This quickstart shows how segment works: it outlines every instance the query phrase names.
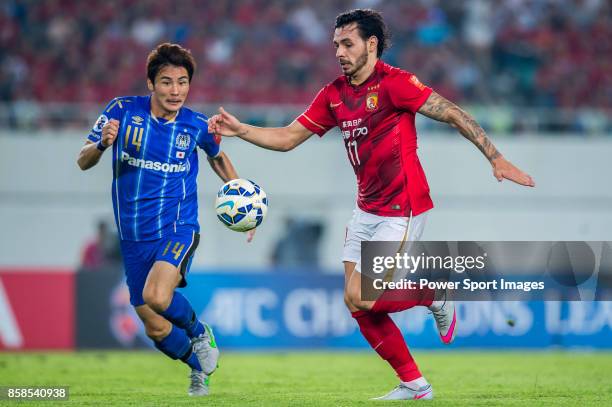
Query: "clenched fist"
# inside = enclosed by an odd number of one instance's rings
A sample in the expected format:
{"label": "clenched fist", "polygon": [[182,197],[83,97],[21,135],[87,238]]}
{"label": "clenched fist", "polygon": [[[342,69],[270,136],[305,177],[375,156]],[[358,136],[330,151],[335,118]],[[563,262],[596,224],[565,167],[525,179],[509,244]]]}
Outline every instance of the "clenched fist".
{"label": "clenched fist", "polygon": [[119,125],[120,125],[119,121],[115,119],[111,119],[109,122],[104,125],[102,129],[102,133],[101,144],[105,147],[109,147],[113,144],[117,137],[119,129]]}

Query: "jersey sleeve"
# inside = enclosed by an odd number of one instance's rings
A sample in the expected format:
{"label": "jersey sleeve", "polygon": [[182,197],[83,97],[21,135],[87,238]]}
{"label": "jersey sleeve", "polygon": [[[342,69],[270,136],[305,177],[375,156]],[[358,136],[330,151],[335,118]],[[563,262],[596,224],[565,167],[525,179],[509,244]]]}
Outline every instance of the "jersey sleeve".
{"label": "jersey sleeve", "polygon": [[208,120],[205,116],[200,114],[196,114],[195,119],[198,125],[199,131],[196,140],[198,147],[202,149],[209,157],[213,158],[218,156],[221,151],[220,147],[221,137],[208,132]]}
{"label": "jersey sleeve", "polygon": [[398,109],[411,112],[415,114],[426,101],[432,92],[432,89],[422,84],[414,74],[403,71],[393,77],[389,89],[390,98],[394,106]]}
{"label": "jersey sleeve", "polygon": [[322,137],[328,131],[337,125],[337,122],[331,111],[327,94],[328,90],[328,86],[327,86],[320,90],[311,104],[304,113],[297,118],[297,121],[312,132]]}
{"label": "jersey sleeve", "polygon": [[91,141],[95,143],[101,139],[102,129],[106,123],[113,119],[121,121],[125,110],[125,105],[132,101],[125,98],[115,98],[105,107],[101,114],[96,121],[91,130],[87,138],[90,142]]}

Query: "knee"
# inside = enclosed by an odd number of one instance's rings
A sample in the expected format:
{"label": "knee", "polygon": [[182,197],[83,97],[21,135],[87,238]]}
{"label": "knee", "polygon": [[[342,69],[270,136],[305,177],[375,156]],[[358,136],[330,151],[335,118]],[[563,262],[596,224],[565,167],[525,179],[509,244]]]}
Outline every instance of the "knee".
{"label": "knee", "polygon": [[360,300],[362,299],[356,298],[358,299],[353,299],[351,300],[351,304],[352,308],[356,311],[367,311],[371,310],[371,306],[369,302],[365,301]]}
{"label": "knee", "polygon": [[344,293],[344,301],[346,306],[350,312],[363,311],[369,311],[371,308],[371,304],[367,301],[363,301],[359,292],[353,292],[349,291]]}
{"label": "knee", "polygon": [[146,335],[151,339],[157,342],[161,341],[170,333],[171,325],[170,323],[161,319],[148,320],[144,322]]}
{"label": "knee", "polygon": [[350,308],[352,304],[351,305],[351,301],[347,291],[345,289],[344,296],[344,302],[347,308]]}
{"label": "knee", "polygon": [[347,292],[345,290],[344,297],[344,302],[349,311],[353,312],[356,310],[353,304],[352,303],[351,298]]}
{"label": "knee", "polygon": [[160,313],[166,310],[170,304],[171,296],[168,295],[161,290],[154,287],[146,287],[143,291],[143,299],[148,306],[156,312]]}

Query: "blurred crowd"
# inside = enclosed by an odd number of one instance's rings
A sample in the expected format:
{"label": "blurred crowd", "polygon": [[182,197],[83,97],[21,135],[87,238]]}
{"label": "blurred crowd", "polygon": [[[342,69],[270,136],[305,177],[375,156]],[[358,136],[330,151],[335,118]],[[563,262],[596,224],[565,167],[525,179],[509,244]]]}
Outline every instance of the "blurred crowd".
{"label": "blurred crowd", "polygon": [[191,95],[193,102],[289,103],[302,105],[309,102],[322,85],[340,75],[331,41],[334,19],[339,12],[356,7],[369,7],[382,11],[392,33],[393,46],[385,55],[385,60],[417,74],[422,80],[450,99],[467,103],[562,108],[591,107],[606,109],[612,108],[612,6],[609,0],[476,0],[454,1],[422,0],[404,1],[362,0],[304,1],[263,0],[194,0],[172,1],[144,0],[3,0],[0,5],[0,102],[25,101],[103,103],[118,95],[145,93],[145,57],[155,45],[164,41],[178,42],[192,50],[199,64]]}

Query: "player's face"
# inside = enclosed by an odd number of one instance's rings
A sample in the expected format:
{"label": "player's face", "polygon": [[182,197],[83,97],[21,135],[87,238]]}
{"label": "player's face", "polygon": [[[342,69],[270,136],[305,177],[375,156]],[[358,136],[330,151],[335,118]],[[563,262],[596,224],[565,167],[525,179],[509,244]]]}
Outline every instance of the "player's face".
{"label": "player's face", "polygon": [[333,43],[336,50],[336,57],[340,64],[344,75],[353,76],[365,66],[368,60],[368,44],[360,35],[356,24],[354,23],[335,29]]}
{"label": "player's face", "polygon": [[148,84],[149,89],[152,93],[152,104],[167,113],[176,113],[184,104],[188,94],[190,85],[187,69],[181,66],[168,65],[161,68],[157,74],[154,85],[149,79]]}

